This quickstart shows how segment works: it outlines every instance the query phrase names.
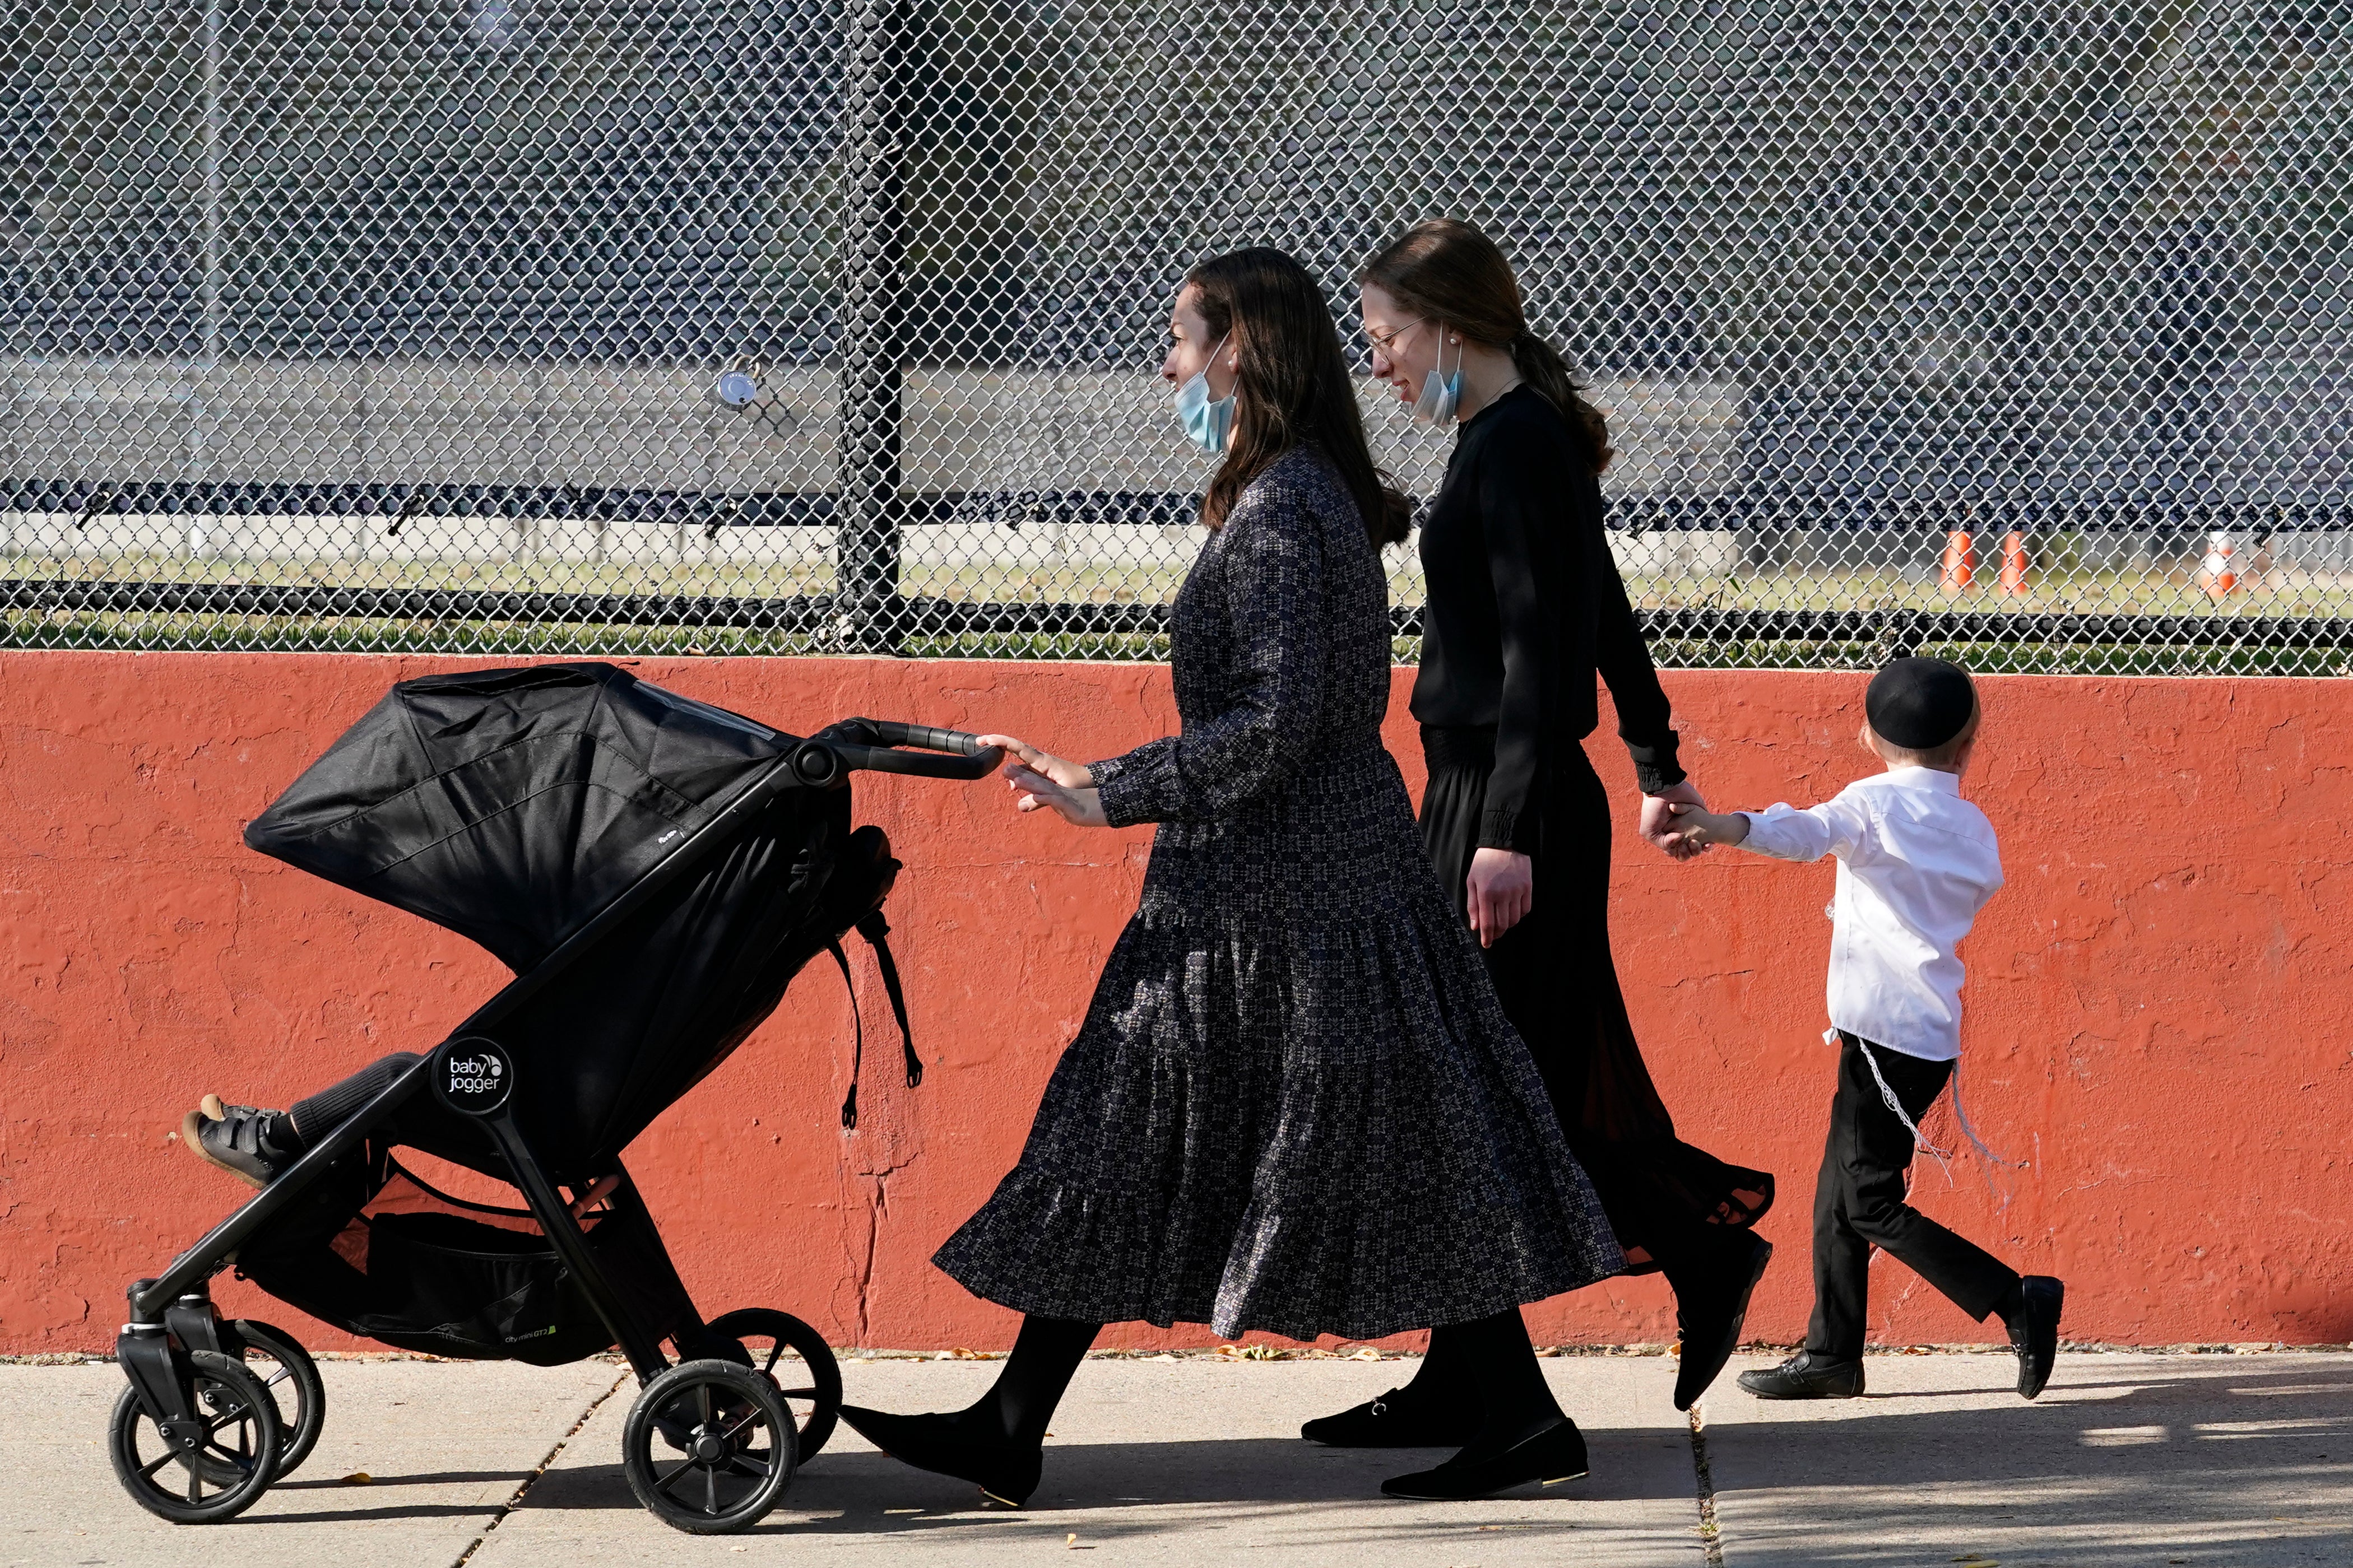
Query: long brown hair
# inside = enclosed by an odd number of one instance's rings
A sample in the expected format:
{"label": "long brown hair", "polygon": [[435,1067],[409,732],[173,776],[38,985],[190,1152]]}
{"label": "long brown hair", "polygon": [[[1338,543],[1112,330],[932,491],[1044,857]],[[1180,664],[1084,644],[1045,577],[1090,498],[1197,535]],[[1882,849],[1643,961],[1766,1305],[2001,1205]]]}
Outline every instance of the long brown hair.
{"label": "long brown hair", "polygon": [[1529,329],[1523,297],[1511,266],[1495,244],[1472,223],[1442,217],[1418,224],[1377,252],[1359,272],[1358,282],[1377,285],[1415,315],[1457,330],[1476,342],[1507,350],[1522,379],[1555,405],[1587,441],[1594,472],[1605,470],[1613,456],[1603,415],[1587,400],[1559,352]]}
{"label": "long brown hair", "polygon": [[1351,371],[1341,348],[1328,303],[1305,268],[1287,254],[1269,247],[1252,247],[1209,258],[1192,268],[1185,282],[1198,292],[1196,303],[1213,340],[1230,338],[1238,355],[1239,394],[1234,439],[1205,497],[1201,519],[1213,531],[1220,527],[1245,487],[1283,454],[1303,442],[1314,444],[1332,463],[1356,500],[1369,537],[1377,547],[1405,540],[1409,528],[1409,502],[1376,467],[1367,446]]}

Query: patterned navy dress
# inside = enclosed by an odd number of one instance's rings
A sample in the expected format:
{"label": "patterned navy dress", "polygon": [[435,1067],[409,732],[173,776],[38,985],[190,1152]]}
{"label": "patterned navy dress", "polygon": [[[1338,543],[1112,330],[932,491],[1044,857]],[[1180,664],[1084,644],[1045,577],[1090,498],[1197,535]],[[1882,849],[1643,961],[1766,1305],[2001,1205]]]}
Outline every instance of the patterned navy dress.
{"label": "patterned navy dress", "polygon": [[1436,884],[1399,772],[1378,735],[1391,685],[1386,580],[1351,493],[1317,451],[1291,451],[1249,486],[1201,552],[1173,605],[1172,663],[1182,731],[1092,768],[1112,824],[1158,823],[1140,905],[1107,963],[1082,1027],[1053,1073],[1019,1163],[934,1261],[975,1294],[1024,1312],[1092,1321],[1206,1322],[1228,1339],[1249,1330],[1359,1339],[1479,1318],[1610,1276],[1624,1261],[1585,1174],[1567,1148],[1529,1054],[1501,1012],[1476,943]]}

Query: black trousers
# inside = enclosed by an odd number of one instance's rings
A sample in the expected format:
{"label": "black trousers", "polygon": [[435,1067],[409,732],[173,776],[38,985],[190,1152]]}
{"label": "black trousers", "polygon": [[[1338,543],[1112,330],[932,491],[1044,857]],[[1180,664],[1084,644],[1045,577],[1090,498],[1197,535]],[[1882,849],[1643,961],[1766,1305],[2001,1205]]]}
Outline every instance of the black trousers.
{"label": "black trousers", "polygon": [[[1905,1175],[1914,1158],[1914,1135],[1886,1105],[1858,1037],[1842,1033],[1838,1081],[1816,1194],[1814,1215],[1815,1305],[1805,1345],[1811,1352],[1841,1359],[1859,1357],[1864,1347],[1870,1252],[1874,1245],[1904,1263],[1974,1319],[1982,1321],[2018,1282],[2021,1276],[1977,1246],[1921,1214],[1906,1202]],[[1875,1044],[1870,1047],[1889,1088],[1916,1125],[1951,1078],[1953,1063],[1921,1059]]]}

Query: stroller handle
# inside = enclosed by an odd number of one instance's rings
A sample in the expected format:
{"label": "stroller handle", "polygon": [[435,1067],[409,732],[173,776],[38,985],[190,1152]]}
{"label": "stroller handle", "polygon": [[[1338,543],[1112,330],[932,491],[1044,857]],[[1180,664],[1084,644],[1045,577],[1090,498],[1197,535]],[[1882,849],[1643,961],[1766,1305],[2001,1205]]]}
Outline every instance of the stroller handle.
{"label": "stroller handle", "polygon": [[964,731],[862,718],[852,718],[837,722],[812,737],[808,744],[824,746],[838,757],[843,771],[871,771],[952,780],[976,780],[993,771],[1004,756],[1001,747],[983,747],[976,736]]}

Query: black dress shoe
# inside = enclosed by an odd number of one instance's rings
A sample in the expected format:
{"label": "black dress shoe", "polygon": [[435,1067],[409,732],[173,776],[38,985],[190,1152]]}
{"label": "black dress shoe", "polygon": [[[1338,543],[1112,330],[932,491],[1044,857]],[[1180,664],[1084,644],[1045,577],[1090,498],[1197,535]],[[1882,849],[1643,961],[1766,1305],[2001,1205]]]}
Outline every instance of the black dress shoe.
{"label": "black dress shoe", "polygon": [[841,1419],[892,1458],[918,1468],[973,1482],[992,1500],[1020,1508],[1039,1482],[1043,1452],[1037,1445],[1024,1447],[1000,1436],[979,1436],[967,1431],[950,1415],[896,1415],[844,1405],[839,1412]]}
{"label": "black dress shoe", "polygon": [[1565,1416],[1489,1458],[1472,1459],[1461,1454],[1432,1469],[1394,1478],[1382,1483],[1382,1493],[1392,1498],[1434,1500],[1457,1500],[1484,1498],[1533,1481],[1546,1486],[1583,1478],[1589,1472],[1586,1443],[1573,1421]]}
{"label": "black dress shoe", "polygon": [[2033,1400],[2043,1390],[2053,1370],[2064,1290],[2063,1281],[2050,1276],[2026,1276],[2020,1281],[2023,1305],[2008,1321],[2009,1336],[2019,1360],[2018,1392],[2023,1398]]}
{"label": "black dress shoe", "polygon": [[1864,1371],[1860,1360],[1841,1360],[1803,1350],[1774,1369],[1743,1372],[1737,1380],[1739,1386],[1757,1396],[1770,1399],[1810,1399],[1855,1397],[1864,1391]]}
{"label": "black dress shoe", "polygon": [[1410,1385],[1387,1393],[1337,1414],[1306,1422],[1300,1430],[1303,1439],[1338,1447],[1461,1447],[1475,1440],[1482,1421],[1475,1405],[1466,1409],[1461,1402],[1442,1403],[1414,1392]]}
{"label": "black dress shoe", "polygon": [[1739,1232],[1741,1245],[1730,1247],[1687,1295],[1677,1287],[1678,1319],[1682,1331],[1682,1351],[1673,1399],[1674,1408],[1686,1412],[1715,1380],[1737,1345],[1752,1294],[1773,1254],[1772,1246],[1752,1231]]}

